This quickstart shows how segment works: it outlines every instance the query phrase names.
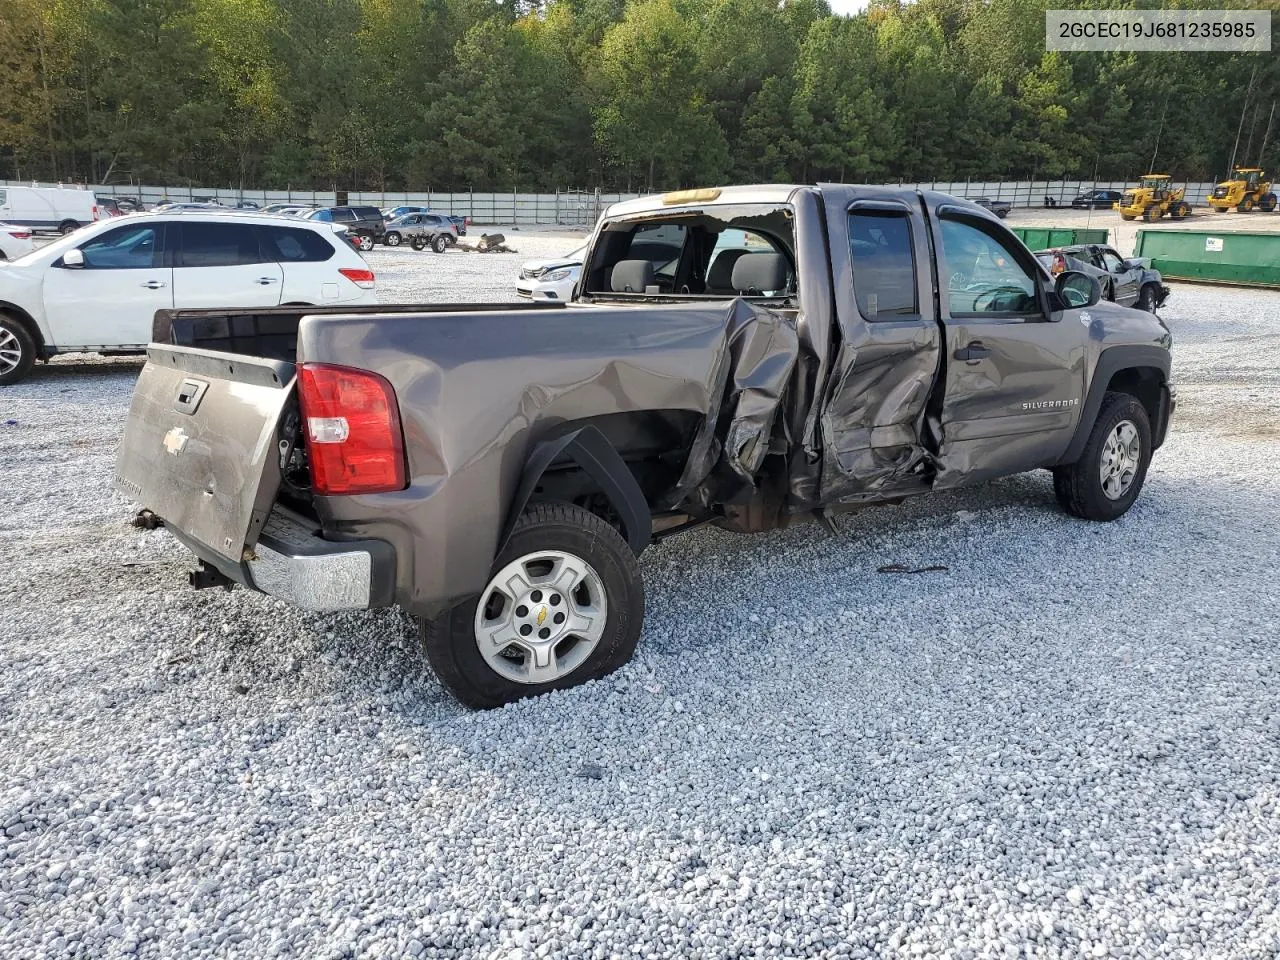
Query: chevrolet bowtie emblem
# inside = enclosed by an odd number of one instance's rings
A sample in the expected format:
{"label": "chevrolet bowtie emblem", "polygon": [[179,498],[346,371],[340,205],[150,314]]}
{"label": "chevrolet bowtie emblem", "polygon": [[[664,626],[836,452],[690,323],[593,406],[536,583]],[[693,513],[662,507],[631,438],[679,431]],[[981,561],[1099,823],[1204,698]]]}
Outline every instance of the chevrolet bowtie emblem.
{"label": "chevrolet bowtie emblem", "polygon": [[181,427],[175,427],[166,434],[163,440],[163,444],[167,452],[172,455],[176,456],[184,450],[189,438]]}
{"label": "chevrolet bowtie emblem", "polygon": [[539,627],[541,627],[546,619],[548,613],[547,608],[544,606],[540,608],[536,621]]}

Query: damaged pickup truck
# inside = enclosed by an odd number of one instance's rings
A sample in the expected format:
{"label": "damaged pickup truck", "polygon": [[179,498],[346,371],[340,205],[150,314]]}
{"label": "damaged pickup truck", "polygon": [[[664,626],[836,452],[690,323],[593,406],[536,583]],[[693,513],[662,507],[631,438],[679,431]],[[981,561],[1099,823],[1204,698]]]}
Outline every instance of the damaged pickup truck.
{"label": "damaged pickup truck", "polygon": [[629,659],[640,636],[645,599],[637,557],[651,541],[708,522],[743,533],[1039,468],[1052,470],[1057,500],[1074,516],[1107,522],[1131,508],[1171,419],[1170,330],[1153,314],[1101,302],[1097,279],[1070,270],[1053,279],[996,217],[976,204],[934,193],[842,185],[738,187],[680,192],[618,204],[605,212],[590,241],[575,304],[565,305],[455,305],[166,312],[157,315],[155,337],[135,392],[117,466],[117,483],[199,558],[195,586],[244,585],[317,611],[399,605],[419,620],[427,657],[444,684],[465,704],[488,707],[606,675]]}

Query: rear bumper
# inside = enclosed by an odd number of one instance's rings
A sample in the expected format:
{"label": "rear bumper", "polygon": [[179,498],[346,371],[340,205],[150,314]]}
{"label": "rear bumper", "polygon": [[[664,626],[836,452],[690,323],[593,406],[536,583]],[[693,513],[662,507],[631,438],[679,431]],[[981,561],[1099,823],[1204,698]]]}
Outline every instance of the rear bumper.
{"label": "rear bumper", "polygon": [[357,610],[388,606],[394,602],[395,558],[391,545],[381,540],[329,541],[320,536],[316,523],[276,505],[255,546],[237,566],[173,528],[169,531],[204,562],[239,584],[283,600],[302,609],[317,611]]}

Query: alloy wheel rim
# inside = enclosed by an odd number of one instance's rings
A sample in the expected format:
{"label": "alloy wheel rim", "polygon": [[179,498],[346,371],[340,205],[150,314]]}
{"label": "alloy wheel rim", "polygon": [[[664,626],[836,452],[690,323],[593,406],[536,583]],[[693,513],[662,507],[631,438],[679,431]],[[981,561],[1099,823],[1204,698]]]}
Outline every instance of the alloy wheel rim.
{"label": "alloy wheel rim", "polygon": [[1128,419],[1117,424],[1109,434],[1103,446],[1100,465],[1100,479],[1104,494],[1111,500],[1117,500],[1123,497],[1132,486],[1137,474],[1141,456],[1140,435],[1135,425]]}
{"label": "alloy wheel rim", "polygon": [[525,685],[549,684],[569,675],[588,659],[604,634],[608,606],[602,579],[584,559],[562,551],[549,550],[526,554],[503,567],[489,582],[481,594],[473,623],[477,646],[487,665],[506,680]]}
{"label": "alloy wheel rim", "polygon": [[17,369],[22,360],[22,346],[15,334],[8,329],[0,328],[0,375],[4,375],[12,372]]}

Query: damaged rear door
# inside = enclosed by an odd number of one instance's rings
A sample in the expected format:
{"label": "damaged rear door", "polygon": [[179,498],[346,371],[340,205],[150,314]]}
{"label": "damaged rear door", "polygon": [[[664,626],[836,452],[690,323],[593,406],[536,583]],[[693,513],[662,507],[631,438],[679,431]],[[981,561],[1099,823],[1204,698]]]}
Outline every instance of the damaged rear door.
{"label": "damaged rear door", "polygon": [[928,402],[939,366],[941,336],[934,305],[929,248],[918,195],[911,191],[823,185],[839,341],[821,416],[823,439],[822,500],[827,503],[879,498],[894,491],[911,492],[928,487],[928,454],[923,439]]}
{"label": "damaged rear door", "polygon": [[153,344],[133,395],[132,404],[117,458],[115,485],[164,520],[172,531],[213,553],[219,566],[239,566],[246,547],[255,544],[280,486],[279,422],[293,394],[294,364],[213,351]]}

